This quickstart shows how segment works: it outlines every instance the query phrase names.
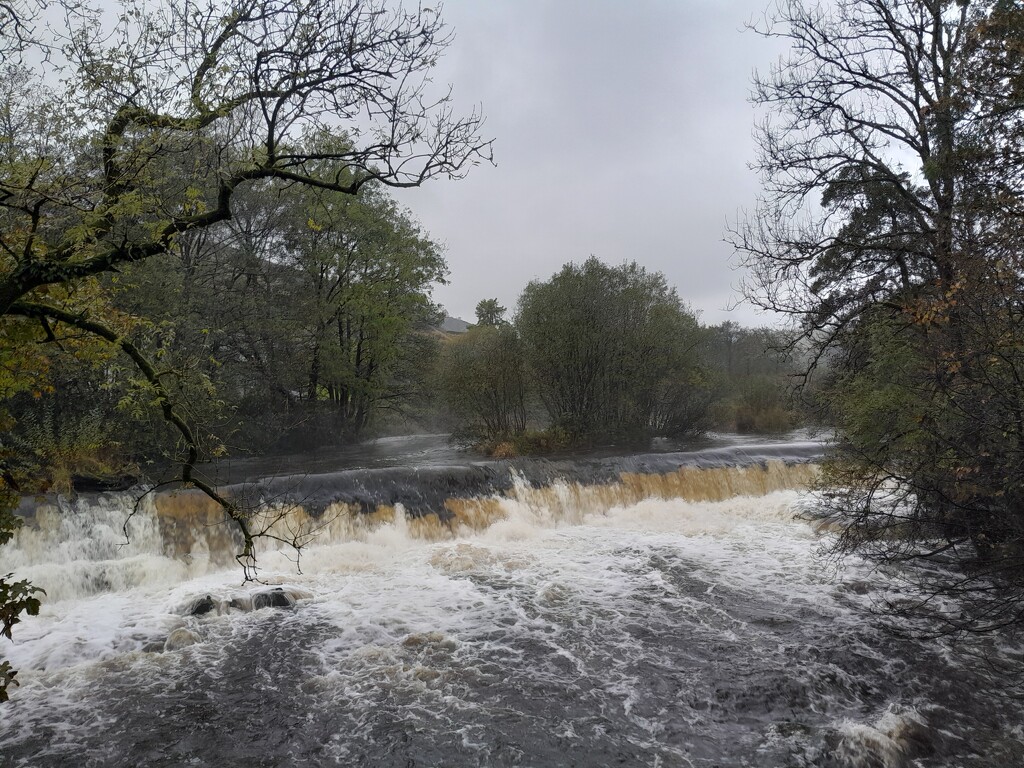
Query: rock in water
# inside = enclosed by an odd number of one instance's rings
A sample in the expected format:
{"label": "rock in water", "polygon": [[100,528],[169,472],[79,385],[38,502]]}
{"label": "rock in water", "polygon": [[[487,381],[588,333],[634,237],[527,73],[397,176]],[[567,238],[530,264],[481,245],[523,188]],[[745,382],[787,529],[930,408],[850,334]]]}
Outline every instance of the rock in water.
{"label": "rock in water", "polygon": [[179,627],[171,632],[164,644],[164,651],[172,651],[181,649],[201,641],[201,639],[197,633],[185,627]]}
{"label": "rock in water", "polygon": [[246,612],[253,610],[253,602],[251,597],[247,595],[233,597],[229,600],[227,606],[229,610],[238,610]]}
{"label": "rock in water", "polygon": [[192,616],[200,616],[215,610],[217,605],[208,593],[204,598],[200,598],[194,602],[186,614]]}
{"label": "rock in water", "polygon": [[267,607],[286,608],[294,606],[295,602],[293,597],[280,588],[276,588],[263,592],[257,593],[253,595],[253,608],[258,609]]}

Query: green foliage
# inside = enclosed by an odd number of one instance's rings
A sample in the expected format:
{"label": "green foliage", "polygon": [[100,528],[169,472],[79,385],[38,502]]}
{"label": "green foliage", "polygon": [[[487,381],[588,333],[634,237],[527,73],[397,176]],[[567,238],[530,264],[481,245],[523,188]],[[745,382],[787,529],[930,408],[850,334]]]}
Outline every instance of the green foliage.
{"label": "green foliage", "polygon": [[304,368],[308,373],[307,399],[326,399],[340,416],[346,434],[360,434],[372,421],[377,411],[422,397],[425,379],[414,376],[419,367],[408,365],[408,351],[430,343],[425,335],[439,314],[429,297],[433,284],[443,282],[448,270],[439,248],[422,231],[414,219],[377,188],[368,185],[358,197],[319,196],[305,207],[315,225],[291,231],[297,268],[305,275],[305,291],[314,302],[305,330],[309,343]]}
{"label": "green foliage", "polygon": [[925,379],[919,378],[925,367],[911,333],[889,318],[882,316],[866,326],[858,341],[863,362],[856,367],[838,370],[824,393],[832,416],[846,439],[856,446],[859,453],[876,461],[889,451],[915,451],[914,444],[923,437],[917,425],[942,408],[930,398],[930,387]]}
{"label": "green foliage", "polygon": [[[24,580],[13,582],[9,581],[13,574],[8,574],[0,580],[0,635],[10,639],[13,626],[19,623],[21,614],[37,616],[40,608],[40,601],[35,595],[44,592],[40,588],[32,586],[29,582]],[[17,674],[8,661],[0,659],[0,704],[9,699],[8,687],[18,685]]]}
{"label": "green foliage", "polygon": [[190,381],[208,380],[221,406],[217,407],[193,386],[190,402],[202,421],[215,426],[235,448],[253,450],[331,442],[357,437],[381,418],[405,418],[419,413],[428,394],[427,380],[437,343],[430,331],[438,316],[429,294],[434,284],[443,281],[447,268],[441,253],[408,212],[401,208],[377,185],[365,185],[356,196],[290,188],[260,190],[260,195],[239,195],[233,221],[223,227],[222,237],[185,239],[177,259],[153,259],[125,273],[117,283],[118,301],[127,311],[152,318],[169,365],[192,372]]}
{"label": "green foliage", "polygon": [[790,347],[790,336],[778,330],[766,328],[744,329],[731,321],[707,329],[707,361],[713,377],[712,421],[718,429],[743,433],[776,433],[791,430],[806,421],[795,404],[792,383],[797,367],[795,352]]}
{"label": "green foliage", "polygon": [[506,312],[506,308],[500,305],[497,299],[492,298],[482,300],[476,305],[475,312],[477,320],[477,324],[483,326],[497,326],[505,323],[504,316]]}
{"label": "green foliage", "polygon": [[707,393],[699,360],[701,335],[695,316],[687,310],[660,273],[650,273],[635,263],[610,268],[593,257],[581,265],[568,264],[548,281],[529,284],[520,298],[516,326],[522,338],[528,362],[540,396],[554,425],[579,441],[650,434],[680,434],[701,429]]}
{"label": "green foliage", "polygon": [[718,428],[741,433],[754,433],[765,434],[785,432],[794,429],[802,423],[801,417],[791,406],[791,395],[788,391],[786,382],[776,377],[761,375],[748,377],[739,382],[722,383],[718,389],[719,399],[712,406],[713,420]]}
{"label": "green foliage", "polygon": [[44,592],[39,588],[34,587],[25,580],[13,582],[9,580],[14,574],[8,574],[0,580],[0,635],[10,639],[13,626],[20,622],[19,614],[38,615],[40,603],[33,595]]}
{"label": "green foliage", "polygon": [[33,453],[33,461],[45,469],[46,477],[40,479],[41,488],[61,493],[70,493],[72,489],[72,478],[76,475],[102,476],[116,473],[116,466],[106,457],[116,446],[113,428],[99,408],[87,409],[63,419],[48,399],[41,406],[23,414],[19,424],[20,442]]}
{"label": "green foliage", "polygon": [[[11,581],[12,573],[0,578],[0,638],[12,639],[12,628],[21,621],[21,615],[26,614],[31,616],[38,615],[40,604],[39,599],[34,595],[43,593],[42,589],[33,586],[25,580]],[[23,522],[12,513],[13,507],[17,502],[17,495],[13,493],[4,480],[0,484],[0,546],[7,544]],[[16,674],[8,661],[0,659],[0,703],[7,701],[9,697],[8,688],[13,685],[17,685]]]}
{"label": "green foliage", "polygon": [[[6,405],[14,417],[8,426],[4,440],[8,448],[8,467],[20,474],[19,485],[26,492],[52,491],[70,493],[76,480],[102,483],[111,478],[120,481],[139,476],[142,459],[172,461],[177,455],[175,440],[160,413],[158,394],[128,361],[113,355],[109,344],[57,327],[57,340],[48,346],[45,386],[9,397]],[[194,416],[211,420],[212,402],[208,381],[174,361],[168,346],[173,340],[173,327],[156,327],[133,317],[124,324],[124,334],[152,353],[154,360],[158,361],[164,386],[190,407]],[[111,322],[118,322],[123,315],[110,308]],[[205,439],[203,447],[213,447]]]}
{"label": "green foliage", "polygon": [[7,544],[22,525],[22,520],[13,514],[13,510],[18,501],[18,495],[3,482],[0,486],[0,519],[0,546]]}
{"label": "green foliage", "polygon": [[458,432],[472,439],[495,443],[509,440],[525,431],[527,386],[523,346],[516,330],[507,325],[481,325],[445,342],[439,366],[439,390],[445,407],[459,422]]}

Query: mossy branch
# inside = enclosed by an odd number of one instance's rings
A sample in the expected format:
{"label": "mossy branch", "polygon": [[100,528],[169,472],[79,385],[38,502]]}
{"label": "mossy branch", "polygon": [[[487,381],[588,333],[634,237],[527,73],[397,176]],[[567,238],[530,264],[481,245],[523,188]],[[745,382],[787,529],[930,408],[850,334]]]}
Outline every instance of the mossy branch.
{"label": "mossy branch", "polygon": [[245,511],[195,474],[195,466],[199,459],[199,448],[195,433],[180,411],[171,394],[163,383],[161,375],[139,347],[110,327],[84,315],[46,304],[29,302],[17,302],[11,306],[8,314],[63,323],[96,336],[116,346],[132,361],[154,391],[163,417],[180,435],[186,446],[186,456],[181,465],[180,481],[200,490],[224,509],[225,513],[239,529],[243,537],[243,550],[235,557],[243,567],[247,578],[252,578],[255,561],[255,539],[248,522],[248,516]]}

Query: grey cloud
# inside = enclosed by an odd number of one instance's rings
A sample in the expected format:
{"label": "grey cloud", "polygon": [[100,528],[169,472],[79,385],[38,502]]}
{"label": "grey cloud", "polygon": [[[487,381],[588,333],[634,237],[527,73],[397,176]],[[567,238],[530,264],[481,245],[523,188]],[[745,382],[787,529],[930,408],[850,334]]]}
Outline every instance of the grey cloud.
{"label": "grey cloud", "polygon": [[747,309],[727,315],[724,310],[740,277],[731,267],[731,250],[722,241],[726,220],[754,202],[758,183],[746,164],[753,159],[753,111],[746,101],[752,69],[769,66],[779,51],[742,27],[764,9],[761,3],[739,1],[599,0],[454,0],[445,4],[444,17],[454,28],[457,38],[434,74],[438,84],[452,83],[463,110],[482,102],[489,134],[495,137],[496,168],[479,167],[459,182],[436,181],[401,196],[436,239],[447,243],[452,282],[435,295],[453,313],[469,318],[478,299],[494,295],[510,307],[528,280],[547,277],[567,261],[579,261],[593,254],[612,264],[634,259],[651,269],[663,271],[685,299],[713,323],[731,317],[745,323],[771,322]]}

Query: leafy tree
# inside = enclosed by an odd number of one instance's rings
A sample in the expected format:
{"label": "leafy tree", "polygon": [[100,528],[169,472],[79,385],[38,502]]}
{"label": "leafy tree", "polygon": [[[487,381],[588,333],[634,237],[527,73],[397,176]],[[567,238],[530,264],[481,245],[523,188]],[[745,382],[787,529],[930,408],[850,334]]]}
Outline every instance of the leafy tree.
{"label": "leafy tree", "polygon": [[701,339],[696,317],[688,311],[660,273],[651,273],[634,263],[610,268],[592,257],[581,265],[569,264],[547,282],[531,282],[520,297],[516,326],[522,337],[528,362],[540,394],[555,427],[564,430],[575,440],[656,433],[673,434],[699,429],[702,407],[692,408],[704,395],[698,353]]}
{"label": "leafy tree", "polygon": [[745,329],[734,322],[729,321],[707,329],[706,357],[713,380],[713,415],[718,427],[741,432],[778,432],[795,427],[801,418],[795,409],[791,383],[797,366],[793,351],[785,352],[789,341],[788,334],[778,329],[764,328]]}
{"label": "leafy tree", "polygon": [[395,377],[404,349],[433,324],[438,312],[428,296],[433,283],[443,282],[447,267],[438,247],[422,233],[417,223],[390,199],[372,188],[366,188],[358,198],[319,197],[308,211],[306,222],[290,234],[295,263],[306,277],[303,292],[315,299],[316,328],[312,328],[307,397],[311,400],[326,399],[340,417],[348,433],[360,433],[378,410],[397,406],[422,393],[408,376]]}
{"label": "leafy tree", "polygon": [[793,53],[756,84],[755,100],[772,112],[760,128],[761,170],[766,195],[756,217],[734,232],[734,241],[752,272],[747,294],[762,306],[794,315],[802,324],[801,340],[815,350],[809,370],[827,358],[833,371],[827,403],[841,438],[826,475],[835,509],[848,523],[838,547],[901,563],[920,591],[922,608],[938,607],[937,594],[962,598],[944,617],[955,629],[985,630],[1019,622],[1024,588],[1024,487],[1021,480],[1024,463],[1024,326],[1020,299],[1024,273],[1019,234],[1021,215],[1020,47],[1022,12],[1016,3],[930,2],[923,0],[861,0],[830,6],[784,2],[769,33],[789,41]]}
{"label": "leafy tree", "polygon": [[270,446],[352,438],[384,412],[403,413],[426,396],[425,373],[431,367],[414,361],[436,340],[426,330],[434,324],[436,312],[429,295],[433,284],[442,281],[447,268],[440,253],[407,212],[398,207],[379,185],[365,185],[356,196],[292,188],[271,190],[237,199],[234,219],[219,228],[217,235],[190,242],[187,259],[150,263],[119,280],[134,313],[153,318],[163,327],[173,328],[173,355],[181,361],[201,350],[207,361],[200,365],[233,417],[232,444],[260,451]]}
{"label": "leafy tree", "polygon": [[62,3],[66,24],[31,25],[19,4],[0,7],[0,42],[7,68],[0,100],[0,334],[5,340],[1,353],[18,380],[0,384],[6,390],[28,388],[45,373],[45,361],[20,347],[84,333],[117,349],[135,367],[138,386],[179,439],[182,481],[200,489],[221,504],[246,541],[238,559],[248,568],[254,563],[257,534],[250,511],[238,508],[194,470],[206,446],[194,424],[179,370],[161,365],[158,338],[112,308],[105,281],[129,265],[179,252],[185,242],[231,219],[236,199],[248,189],[257,194],[269,181],[352,195],[369,183],[414,187],[435,176],[459,177],[478,160],[489,158],[489,143],[479,138],[480,116],[455,117],[449,96],[431,97],[427,74],[450,40],[437,13],[429,8],[391,11],[380,0],[222,0],[145,2],[126,0],[115,16],[83,3]]}
{"label": "leafy tree", "polygon": [[445,407],[461,421],[461,432],[468,437],[495,442],[510,438],[523,432],[526,427],[526,398],[528,386],[523,345],[516,330],[507,324],[493,325],[481,324],[447,341],[443,349],[439,367],[440,390]]}
{"label": "leafy tree", "polygon": [[498,326],[505,322],[504,316],[507,310],[506,308],[500,305],[496,298],[482,300],[476,305],[475,312],[477,320],[477,324],[483,326]]}
{"label": "leafy tree", "polygon": [[[245,516],[192,471],[202,446],[185,410],[177,404],[168,374],[150,360],[143,345],[105,322],[102,303],[81,301],[82,293],[100,275],[177,249],[183,238],[230,219],[236,194],[270,180],[352,194],[371,181],[394,186],[415,186],[436,175],[458,176],[489,149],[478,137],[479,117],[454,118],[447,99],[428,100],[425,75],[449,39],[433,10],[389,11],[375,0],[313,0],[283,5],[264,0],[182,5],[173,0],[156,6],[127,3],[111,28],[100,11],[69,4],[67,33],[46,27],[55,38],[33,44],[43,52],[62,51],[65,76],[57,87],[49,84],[45,63],[23,72],[3,93],[6,136],[0,159],[0,316],[5,323],[32,320],[44,339],[59,325],[91,334],[119,347],[135,364],[168,423],[176,429],[184,448],[182,478],[222,502],[246,539],[245,559],[255,552]],[[359,140],[339,131],[359,119]]]}

